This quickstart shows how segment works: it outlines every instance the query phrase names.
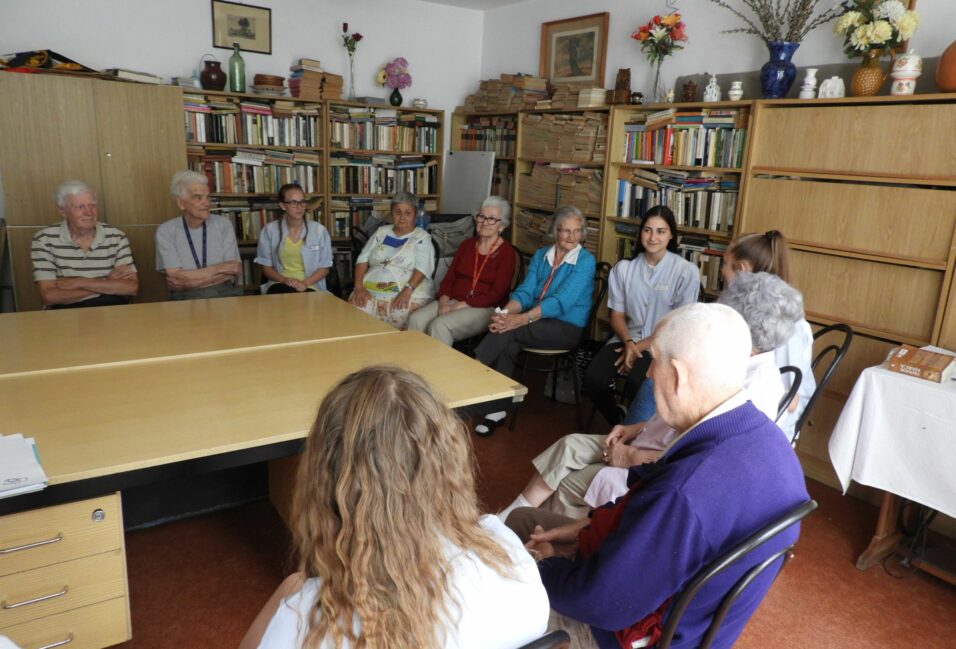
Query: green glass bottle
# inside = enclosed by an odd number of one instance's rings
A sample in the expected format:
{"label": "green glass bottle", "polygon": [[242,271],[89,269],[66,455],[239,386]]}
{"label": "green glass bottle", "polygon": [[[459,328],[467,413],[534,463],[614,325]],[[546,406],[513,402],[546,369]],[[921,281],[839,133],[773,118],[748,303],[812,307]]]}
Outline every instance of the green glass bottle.
{"label": "green glass bottle", "polygon": [[231,92],[245,92],[246,88],[245,63],[240,54],[239,44],[235,42],[233,46],[234,50],[229,60],[229,84]]}

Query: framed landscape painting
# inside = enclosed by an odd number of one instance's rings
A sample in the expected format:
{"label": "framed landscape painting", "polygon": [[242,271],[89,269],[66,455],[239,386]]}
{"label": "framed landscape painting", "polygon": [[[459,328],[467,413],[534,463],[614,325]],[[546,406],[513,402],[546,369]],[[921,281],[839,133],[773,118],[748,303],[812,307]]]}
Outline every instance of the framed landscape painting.
{"label": "framed landscape painting", "polygon": [[546,78],[552,83],[570,83],[603,87],[604,81],[609,13],[605,12],[580,17],[542,23],[541,34],[539,75]]}
{"label": "framed landscape painting", "polygon": [[272,54],[271,39],[271,9],[221,0],[212,0],[212,14],[213,46],[219,48],[232,49],[234,43],[238,43],[241,50],[268,54]]}

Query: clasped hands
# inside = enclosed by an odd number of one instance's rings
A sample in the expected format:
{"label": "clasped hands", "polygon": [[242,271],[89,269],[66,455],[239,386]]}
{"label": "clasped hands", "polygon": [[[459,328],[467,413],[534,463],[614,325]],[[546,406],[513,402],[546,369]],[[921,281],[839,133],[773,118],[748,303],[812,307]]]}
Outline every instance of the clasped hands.
{"label": "clasped hands", "polygon": [[540,525],[535,526],[534,532],[530,536],[530,540],[524,545],[538,560],[554,556],[560,556],[566,558],[572,558],[577,551],[578,544],[577,540],[579,532],[590,523],[590,519],[586,517],[577,521],[547,530],[543,529]]}
{"label": "clasped hands", "polygon": [[614,350],[620,353],[618,358],[615,362],[618,374],[625,375],[630,372],[637,358],[641,358],[650,346],[650,338],[639,341],[633,341],[621,344],[623,345]]}
{"label": "clasped hands", "polygon": [[525,313],[512,314],[506,313],[497,313],[493,314],[489,325],[489,331],[493,333],[502,333],[517,329],[528,324],[528,315]]}

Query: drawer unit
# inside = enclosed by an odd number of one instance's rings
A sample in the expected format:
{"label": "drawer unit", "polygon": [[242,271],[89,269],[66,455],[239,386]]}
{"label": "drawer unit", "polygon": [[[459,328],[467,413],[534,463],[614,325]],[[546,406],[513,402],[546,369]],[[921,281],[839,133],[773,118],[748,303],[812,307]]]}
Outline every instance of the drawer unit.
{"label": "drawer unit", "polygon": [[0,524],[0,576],[100,553],[123,547],[123,536],[122,515],[119,494],[113,495],[5,516]]}
{"label": "drawer unit", "polygon": [[128,606],[128,601],[125,597],[110,600],[62,613],[40,618],[1,630],[3,634],[19,645],[23,649],[52,649],[57,646],[66,649],[98,649],[122,643],[130,638]]}

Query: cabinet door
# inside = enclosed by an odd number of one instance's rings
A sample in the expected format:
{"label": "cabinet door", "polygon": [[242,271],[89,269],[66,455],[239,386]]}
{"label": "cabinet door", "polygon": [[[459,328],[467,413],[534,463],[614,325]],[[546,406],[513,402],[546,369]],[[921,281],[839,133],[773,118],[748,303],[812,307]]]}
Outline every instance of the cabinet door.
{"label": "cabinet door", "polygon": [[168,190],[172,176],[176,171],[187,168],[181,89],[174,87],[160,87],[136,83],[97,82],[93,90],[98,132],[98,143],[103,190],[100,201],[106,221],[120,228],[128,224],[159,224],[173,216],[176,210]]}
{"label": "cabinet door", "polygon": [[0,96],[8,100],[0,114],[0,183],[3,189],[4,215],[9,225],[47,225],[61,220],[54,203],[53,193],[59,183],[72,179],[83,180],[97,192],[101,189],[92,88],[94,81],[55,75],[0,73]]}

